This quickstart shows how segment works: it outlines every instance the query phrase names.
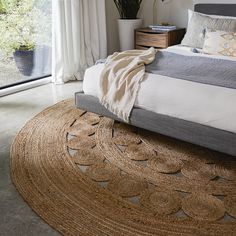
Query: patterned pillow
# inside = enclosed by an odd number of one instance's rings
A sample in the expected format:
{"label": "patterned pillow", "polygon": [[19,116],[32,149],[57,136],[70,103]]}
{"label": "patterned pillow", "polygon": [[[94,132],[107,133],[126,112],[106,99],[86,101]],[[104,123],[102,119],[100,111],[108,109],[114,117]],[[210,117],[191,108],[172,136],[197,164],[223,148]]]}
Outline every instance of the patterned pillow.
{"label": "patterned pillow", "polygon": [[204,38],[203,32],[205,28],[209,28],[209,29],[225,31],[230,32],[236,32],[236,19],[217,18],[213,18],[206,15],[200,14],[196,12],[194,12],[189,23],[189,25],[187,29],[187,32],[181,44],[187,46],[195,48],[203,48]]}
{"label": "patterned pillow", "polygon": [[204,45],[203,48],[203,52],[209,54],[216,55],[220,55],[232,57],[236,57],[236,33],[232,32],[219,31],[207,30],[206,32]]}

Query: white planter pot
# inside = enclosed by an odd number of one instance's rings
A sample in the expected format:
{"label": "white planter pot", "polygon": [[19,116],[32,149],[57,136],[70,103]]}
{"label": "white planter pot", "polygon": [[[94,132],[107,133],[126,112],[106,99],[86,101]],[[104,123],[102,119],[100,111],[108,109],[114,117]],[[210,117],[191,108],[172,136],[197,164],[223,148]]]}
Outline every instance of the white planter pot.
{"label": "white planter pot", "polygon": [[141,19],[118,19],[119,38],[120,42],[120,50],[122,51],[134,49],[134,30],[142,27],[143,20]]}

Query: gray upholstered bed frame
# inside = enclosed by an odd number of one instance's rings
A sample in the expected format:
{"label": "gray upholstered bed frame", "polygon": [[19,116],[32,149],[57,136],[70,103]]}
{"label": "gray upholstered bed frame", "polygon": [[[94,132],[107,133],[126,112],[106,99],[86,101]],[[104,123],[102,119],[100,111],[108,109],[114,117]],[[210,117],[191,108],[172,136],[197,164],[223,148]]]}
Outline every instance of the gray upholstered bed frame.
{"label": "gray upholstered bed frame", "polygon": [[197,4],[194,6],[194,10],[197,12],[198,12],[211,15],[215,15],[230,16],[236,17],[236,4]]}
{"label": "gray upholstered bed frame", "polygon": [[[222,130],[183,120],[159,114],[149,111],[142,109],[134,108],[131,115],[130,120],[130,124],[138,127],[181,140],[195,144],[214,150],[228,154],[236,157],[236,133],[233,133]],[[115,119],[116,120],[121,121],[115,115],[110,112],[99,103],[98,99],[92,96],[86,95],[82,93],[76,93],[75,98],[76,106],[81,109]],[[231,16],[236,16],[236,4],[196,4],[195,7],[195,11],[207,14]]]}

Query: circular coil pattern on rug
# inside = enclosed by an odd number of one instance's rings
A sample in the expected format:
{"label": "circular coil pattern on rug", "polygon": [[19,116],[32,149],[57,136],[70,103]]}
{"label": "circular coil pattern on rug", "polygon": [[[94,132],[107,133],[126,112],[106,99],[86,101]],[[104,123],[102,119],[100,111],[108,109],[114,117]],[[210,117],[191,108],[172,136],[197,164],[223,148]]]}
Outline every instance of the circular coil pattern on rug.
{"label": "circular coil pattern on rug", "polygon": [[18,190],[31,207],[48,223],[63,234],[76,235],[208,235],[235,235],[236,227],[236,161],[231,157],[189,144],[146,131],[91,113],[75,109],[71,101],[64,101],[42,112],[27,124],[17,136],[12,147],[12,163],[11,168],[13,180]]}

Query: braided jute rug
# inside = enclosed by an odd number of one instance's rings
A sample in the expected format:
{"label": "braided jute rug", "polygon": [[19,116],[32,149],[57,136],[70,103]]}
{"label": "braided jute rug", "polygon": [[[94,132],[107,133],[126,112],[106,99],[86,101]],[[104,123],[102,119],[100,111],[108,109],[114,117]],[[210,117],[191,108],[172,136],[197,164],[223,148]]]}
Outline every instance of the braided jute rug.
{"label": "braided jute rug", "polygon": [[12,146],[11,155],[11,169],[12,179],[16,187],[24,199],[37,214],[58,231],[65,235],[113,236],[162,235],[168,236],[175,235],[236,235],[236,162],[229,157],[192,145],[116,122],[114,120],[76,109],[72,100],[66,100],[46,109],[26,124],[17,136]]}

